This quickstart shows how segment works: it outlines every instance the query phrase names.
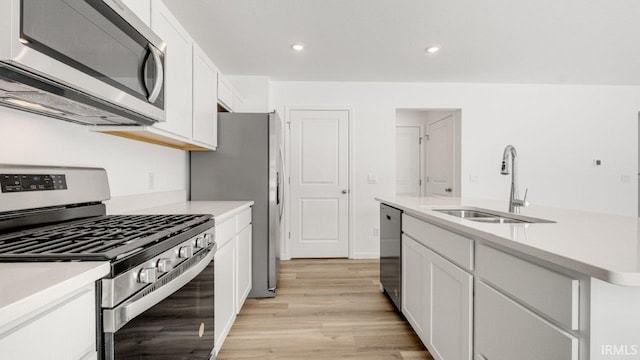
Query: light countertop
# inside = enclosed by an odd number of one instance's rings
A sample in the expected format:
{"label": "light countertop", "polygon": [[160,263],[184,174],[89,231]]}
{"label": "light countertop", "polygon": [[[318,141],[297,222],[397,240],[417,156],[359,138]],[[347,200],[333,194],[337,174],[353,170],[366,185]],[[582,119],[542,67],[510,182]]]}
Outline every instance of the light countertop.
{"label": "light countertop", "polygon": [[254,201],[187,201],[139,210],[129,214],[212,214],[216,223],[220,223],[254,204]]}
{"label": "light countertop", "polygon": [[28,263],[0,263],[0,329],[13,322],[87,285],[96,281],[109,273],[110,267],[109,262],[30,262]]}
{"label": "light countertop", "polygon": [[408,214],[467,235],[472,238],[500,245],[610,283],[628,286],[640,286],[640,225],[639,218],[547,207],[533,206],[522,209],[521,215],[555,221],[555,223],[507,224],[495,224],[475,222],[433,211],[439,209],[466,207],[474,207],[506,212],[507,202],[478,199],[453,198],[403,197],[388,196],[376,198],[378,201],[403,210]]}

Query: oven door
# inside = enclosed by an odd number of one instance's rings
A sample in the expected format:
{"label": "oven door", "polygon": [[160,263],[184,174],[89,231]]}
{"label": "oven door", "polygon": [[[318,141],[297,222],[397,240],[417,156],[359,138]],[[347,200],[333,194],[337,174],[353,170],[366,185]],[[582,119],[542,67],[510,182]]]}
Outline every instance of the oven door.
{"label": "oven door", "polygon": [[204,254],[200,254],[184,263],[198,261],[186,269],[180,266],[164,276],[169,281],[146,295],[149,290],[142,290],[143,294],[137,295],[115,308],[103,310],[104,360],[163,360],[212,359],[214,344],[214,247]]}
{"label": "oven door", "polygon": [[117,0],[5,0],[12,2],[12,42],[10,59],[1,59],[15,66],[62,83],[68,86],[160,121],[165,121],[164,100],[164,81],[165,43],[128,9]]}

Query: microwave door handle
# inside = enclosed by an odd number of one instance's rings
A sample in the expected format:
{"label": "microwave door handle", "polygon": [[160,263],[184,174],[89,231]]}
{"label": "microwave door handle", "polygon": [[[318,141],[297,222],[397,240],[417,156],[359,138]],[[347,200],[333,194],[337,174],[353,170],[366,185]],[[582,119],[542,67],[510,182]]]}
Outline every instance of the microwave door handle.
{"label": "microwave door handle", "polygon": [[154,103],[157,99],[162,89],[164,80],[164,68],[162,63],[161,54],[157,48],[149,43],[148,48],[151,56],[150,56],[145,64],[145,70],[144,68],[145,75],[148,71],[148,69],[151,58],[153,58],[153,62],[155,63],[155,77],[153,87],[153,89],[149,90],[150,84],[149,85],[146,75],[144,78],[146,87],[149,92],[148,101]]}
{"label": "microwave door handle", "polygon": [[108,309],[103,311],[103,325],[104,332],[110,333],[114,333],[124,326],[129,322],[149,309],[168,297],[188,283],[201,273],[209,264],[213,260],[217,247],[214,242],[214,245],[207,255],[195,265],[190,268],[163,286],[149,294],[137,300],[126,302],[113,309]]}

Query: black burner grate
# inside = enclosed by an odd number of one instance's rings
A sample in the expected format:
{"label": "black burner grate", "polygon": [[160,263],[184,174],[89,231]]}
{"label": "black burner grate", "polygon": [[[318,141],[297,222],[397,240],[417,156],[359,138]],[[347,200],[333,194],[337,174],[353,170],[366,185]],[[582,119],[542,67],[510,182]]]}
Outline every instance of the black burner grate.
{"label": "black burner grate", "polygon": [[111,215],[77,221],[67,224],[63,224],[0,236],[0,259],[18,259],[39,258],[69,260],[112,260],[124,257],[142,250],[163,240],[181,233],[210,220],[211,215]]}

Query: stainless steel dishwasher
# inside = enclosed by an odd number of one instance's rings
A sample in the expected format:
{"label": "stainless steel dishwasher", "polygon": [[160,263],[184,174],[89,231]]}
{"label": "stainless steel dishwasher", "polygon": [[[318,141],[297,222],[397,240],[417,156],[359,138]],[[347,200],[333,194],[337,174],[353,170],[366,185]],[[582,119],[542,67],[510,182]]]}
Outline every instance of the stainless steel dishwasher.
{"label": "stainless steel dishwasher", "polygon": [[380,208],[380,280],[382,288],[387,294],[397,309],[401,312],[401,274],[402,270],[401,241],[401,219],[402,211],[387,205],[381,203]]}

